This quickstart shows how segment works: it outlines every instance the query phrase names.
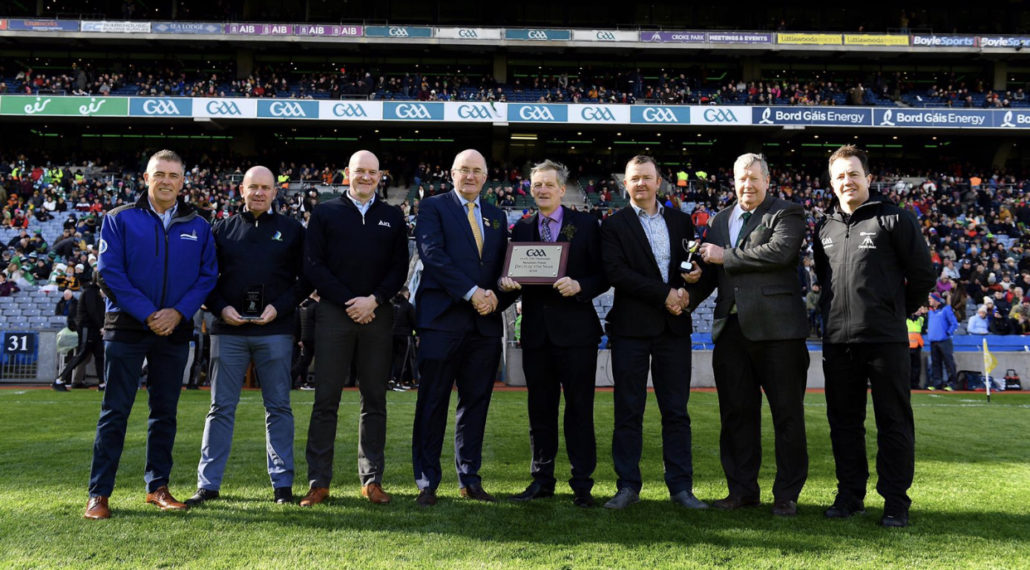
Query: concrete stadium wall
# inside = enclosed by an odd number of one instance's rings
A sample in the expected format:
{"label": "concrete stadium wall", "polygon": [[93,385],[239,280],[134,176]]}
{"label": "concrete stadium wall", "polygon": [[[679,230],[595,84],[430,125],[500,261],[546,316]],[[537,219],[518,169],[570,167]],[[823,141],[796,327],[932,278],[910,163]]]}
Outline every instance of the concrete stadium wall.
{"label": "concrete stadium wall", "polygon": [[[997,352],[993,355],[998,359],[998,365],[990,375],[997,377],[1004,377],[1006,369],[1015,369],[1020,376],[1025,390],[1030,379],[1030,352]],[[694,350],[692,354],[691,379],[691,386],[695,388],[710,388],[715,386],[711,350]],[[518,348],[508,348],[506,355],[504,382],[510,386],[525,386],[525,377],[522,370],[522,351]],[[596,377],[596,386],[603,387],[613,386],[610,350],[599,350]],[[822,368],[822,351],[810,351],[810,363],[808,373],[808,388],[821,389],[825,384]],[[982,352],[961,352],[955,354],[957,370],[982,370]],[[923,385],[925,385],[927,360],[924,352],[923,363]]]}

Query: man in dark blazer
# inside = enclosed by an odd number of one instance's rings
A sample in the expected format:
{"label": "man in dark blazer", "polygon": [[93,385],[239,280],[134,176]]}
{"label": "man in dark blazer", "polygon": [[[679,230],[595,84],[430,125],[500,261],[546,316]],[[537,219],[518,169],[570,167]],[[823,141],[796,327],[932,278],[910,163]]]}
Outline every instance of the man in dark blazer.
{"label": "man in dark blazer", "polygon": [[531,193],[540,212],[517,223],[512,232],[513,242],[568,242],[566,274],[551,285],[522,285],[508,277],[501,277],[501,289],[505,291],[521,290],[523,309],[521,332],[523,370],[526,378],[532,459],[531,474],[534,481],[522,492],[510,498],[517,502],[552,496],[556,481],[554,473],[558,444],[558,412],[562,389],[566,400],[564,428],[572,475],[570,485],[574,493],[573,503],[584,508],[593,506],[591,476],[596,466],[596,447],[593,414],[597,353],[602,329],[591,299],[608,289],[601,259],[599,225],[594,216],[565,208],[560,202],[565,193],[568,170],[564,165],[547,160],[531,169]]}
{"label": "man in dark blazer", "polygon": [[[607,316],[614,381],[615,420],[612,450],[619,492],[603,506],[619,510],[639,501],[642,483],[639,463],[642,447],[642,426],[647,394],[648,368],[652,372],[654,391],[662,417],[662,433],[665,480],[673,502],[688,508],[707,508],[706,504],[695,498],[692,491],[693,479],[690,420],[687,410],[690,384],[692,320],[688,311],[689,297],[679,264],[687,258],[686,244],[695,237],[690,217],[675,209],[663,207],[657,199],[657,191],[661,181],[653,158],[641,155],[631,159],[626,166],[625,184],[630,196],[630,204],[607,219],[601,229],[603,262],[606,274],[615,291],[614,305]],[[696,270],[686,276],[691,282],[700,278],[700,271]]]}
{"label": "man in dark blazer", "polygon": [[454,183],[454,191],[427,198],[421,202],[416,224],[417,245],[424,268],[416,295],[416,323],[420,338],[418,361],[420,377],[412,441],[413,471],[419,491],[417,504],[428,507],[436,504],[436,491],[441,479],[440,459],[452,386],[457,385],[458,395],[455,432],[455,461],[462,497],[492,502],[495,498],[483,489],[479,472],[486,417],[501,353],[502,320],[499,310],[498,285],[508,241],[508,225],[504,212],[482,201],[479,196],[488,174],[485,158],[476,150],[466,150],[456,155],[451,171]]}
{"label": "man in dark blazer", "polygon": [[805,234],[803,207],[768,194],[769,174],[767,163],[760,154],[741,154],[734,164],[734,184],[738,202],[713,216],[700,252],[705,265],[699,287],[691,299],[693,308],[718,287],[712,334],[715,345],[713,363],[721,416],[720,454],[728,485],[728,496],[713,503],[716,508],[729,509],[758,505],[760,497],[758,477],[761,460],[761,402],[763,390],[771,407],[774,427],[777,471],[773,486],[773,513],[780,516],[796,515],[796,501],[807,477],[808,462],[803,405],[809,359],[806,343],[808,324],[798,271],[800,250]]}

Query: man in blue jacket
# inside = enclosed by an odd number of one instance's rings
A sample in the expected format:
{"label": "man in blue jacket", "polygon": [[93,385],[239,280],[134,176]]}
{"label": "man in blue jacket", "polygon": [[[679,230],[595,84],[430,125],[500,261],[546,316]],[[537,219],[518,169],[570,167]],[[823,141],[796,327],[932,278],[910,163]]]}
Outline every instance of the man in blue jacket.
{"label": "man in blue jacket", "polygon": [[147,488],[146,502],[165,510],[183,510],[188,506],[174,499],[168,489],[176,427],[176,410],[193,329],[192,318],[216,283],[217,271],[214,244],[208,222],[178,196],[184,184],[184,161],[174,151],[162,150],[151,157],[143,177],[148,191],[133,204],[116,208],[106,215],[100,234],[98,266],[102,288],[107,295],[105,321],[105,375],[107,386],[104,396],[94,444],[85,519],[108,519],[111,515],[108,505],[124,443],[127,422],[135,398],[144,358],[149,364],[148,395],[150,412],[147,431],[145,480]]}
{"label": "man in blue jacket", "polygon": [[[951,307],[936,293],[930,293],[929,300],[931,310],[928,314],[927,337],[931,347],[931,353],[932,365],[928,390],[942,389],[946,391],[953,391],[956,377],[956,366],[953,354],[953,335],[958,326],[957,320]],[[946,378],[942,378],[942,372],[947,374]]]}
{"label": "man in blue jacket", "polygon": [[185,502],[191,507],[218,497],[231,446],[235,414],[248,365],[253,361],[260,383],[266,414],[267,468],[273,488],[273,500],[280,504],[292,502],[294,420],[290,404],[293,313],[296,307],[312,288],[301,278],[305,229],[298,221],[275,212],[273,205],[277,192],[274,174],[265,166],[254,166],[245,173],[240,189],[244,202],[244,211],[216,223],[213,229],[219,270],[218,284],[207,298],[207,307],[217,318],[211,328],[211,352],[215,363],[211,389],[211,407],[206,419],[198,469],[198,488],[196,494]]}

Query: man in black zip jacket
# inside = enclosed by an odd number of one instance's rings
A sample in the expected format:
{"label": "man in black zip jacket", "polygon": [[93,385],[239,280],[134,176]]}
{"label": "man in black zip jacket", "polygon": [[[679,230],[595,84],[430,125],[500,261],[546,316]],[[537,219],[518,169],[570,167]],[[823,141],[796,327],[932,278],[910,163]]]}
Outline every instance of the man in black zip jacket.
{"label": "man in black zip jacket", "polygon": [[328,496],[331,482],[338,411],[342,389],[356,360],[361,400],[359,427],[358,465],[363,497],[374,503],[387,503],[391,498],[380,487],[385,464],[386,394],[392,361],[393,309],[389,301],[404,283],[408,262],[406,227],[400,210],[375,196],[381,173],[378,159],[370,152],[361,150],[351,156],[347,172],[351,185],[346,195],[328,201],[315,208],[309,222],[305,250],[305,273],[321,296],[317,311],[315,374],[316,387],[306,452],[310,490],[300,503],[302,507],[322,503]]}
{"label": "man in black zip jacket", "polygon": [[273,205],[277,192],[274,174],[265,166],[254,166],[245,173],[240,189],[245,204],[243,212],[217,222],[213,229],[219,269],[217,285],[206,300],[207,309],[217,316],[211,331],[211,352],[214,363],[211,384],[211,405],[206,419],[198,468],[198,492],[185,503],[194,506],[218,496],[231,447],[235,414],[248,366],[253,362],[260,382],[266,414],[267,468],[273,489],[273,499],[278,503],[292,503],[294,420],[290,403],[293,312],[299,303],[312,289],[302,275],[304,228],[298,221],[275,212]]}
{"label": "man in black zip jacket", "polygon": [[914,424],[909,391],[910,379],[906,318],[922,305],[936,280],[928,250],[915,217],[879,196],[870,196],[867,153],[851,145],[844,145],[829,157],[830,182],[839,203],[818,226],[814,249],[817,276],[824,289],[820,302],[824,325],[823,363],[828,417],[838,485],[837,498],[824,514],[830,518],[844,518],[863,513],[868,473],[865,443],[866,386],[870,383],[878,434],[877,490],[886,500],[880,524],[886,527],[907,527],[911,501],[907,494],[914,476]]}

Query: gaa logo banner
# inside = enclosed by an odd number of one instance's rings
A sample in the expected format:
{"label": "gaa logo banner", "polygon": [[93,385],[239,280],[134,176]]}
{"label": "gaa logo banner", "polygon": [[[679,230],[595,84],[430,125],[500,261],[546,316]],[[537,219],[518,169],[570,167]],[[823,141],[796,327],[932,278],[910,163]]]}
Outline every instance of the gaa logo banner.
{"label": "gaa logo banner", "polygon": [[645,106],[635,105],[631,107],[631,122],[635,124],[690,124],[690,108],[686,106]]}
{"label": "gaa logo banner", "polygon": [[485,102],[449,102],[445,104],[445,120],[449,121],[464,122],[502,122],[506,120],[507,112],[507,103]]}
{"label": "gaa logo banner", "polygon": [[313,119],[319,119],[319,107],[318,102],[314,101],[280,100],[259,100],[257,114],[259,118]]}
{"label": "gaa logo banner", "polygon": [[402,102],[385,102],[383,105],[383,118],[387,120],[428,121],[444,121],[444,103]]}
{"label": "gaa logo banner", "polygon": [[691,106],[691,123],[696,124],[723,125],[752,125],[752,114],[751,107],[741,106]]}
{"label": "gaa logo banner", "polygon": [[563,123],[568,122],[569,117],[567,106],[562,104],[516,104],[508,103],[508,122],[559,122]]}
{"label": "gaa logo banner", "polygon": [[569,117],[568,123],[612,124],[610,123],[624,124],[630,122],[630,117],[629,106],[624,105],[578,104],[568,105]]}
{"label": "gaa logo banner", "polygon": [[134,98],[130,98],[129,113],[130,116],[166,117],[191,117],[193,100],[189,98]]}
{"label": "gaa logo banner", "polygon": [[332,101],[318,101],[319,118],[323,120],[347,120],[366,121],[373,120],[377,121],[383,119],[383,102],[357,101],[343,101],[336,100]]}
{"label": "gaa logo banner", "polygon": [[198,117],[217,118],[257,118],[257,100],[241,98],[195,98],[193,104],[193,114]]}

